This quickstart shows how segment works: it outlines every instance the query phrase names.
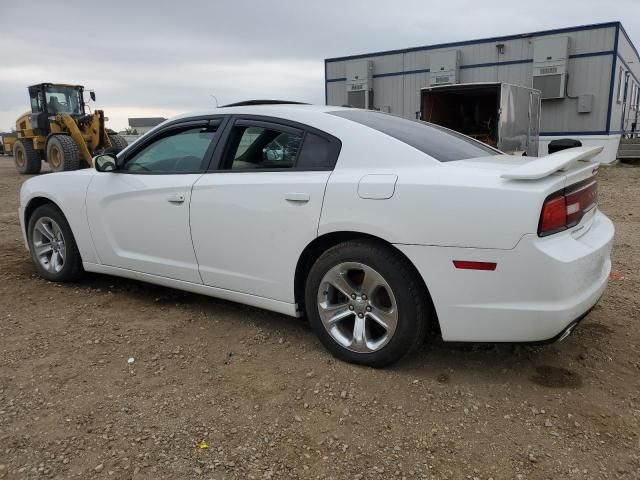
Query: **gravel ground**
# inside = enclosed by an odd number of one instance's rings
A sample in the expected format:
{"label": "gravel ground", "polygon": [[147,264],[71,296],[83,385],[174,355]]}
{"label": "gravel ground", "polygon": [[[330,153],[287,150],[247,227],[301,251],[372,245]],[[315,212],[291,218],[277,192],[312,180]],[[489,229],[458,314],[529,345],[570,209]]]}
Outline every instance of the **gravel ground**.
{"label": "gravel ground", "polygon": [[640,168],[625,166],[600,169],[601,208],[617,225],[613,275],[606,295],[571,337],[559,344],[541,347],[494,345],[449,345],[433,339],[414,357],[384,371],[338,363],[327,354],[304,321],[223,301],[107,276],[88,275],[82,284],[52,284],[37,277],[22,243],[17,215],[19,186],[26,177],[18,176],[9,157],[0,159],[0,478],[234,479],[304,478],[365,479],[553,479],[640,478],[640,228]]}

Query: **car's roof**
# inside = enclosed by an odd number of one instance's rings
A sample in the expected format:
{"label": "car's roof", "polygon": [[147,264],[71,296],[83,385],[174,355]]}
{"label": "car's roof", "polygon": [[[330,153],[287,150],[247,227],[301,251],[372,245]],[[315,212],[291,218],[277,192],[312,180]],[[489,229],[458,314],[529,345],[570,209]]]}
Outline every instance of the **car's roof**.
{"label": "car's roof", "polygon": [[300,104],[285,103],[281,104],[247,105],[237,106],[221,107],[204,111],[199,111],[182,114],[172,118],[171,120],[200,116],[237,114],[275,116],[281,116],[286,118],[292,115],[303,113],[309,114],[318,113],[323,113],[349,109],[346,107],[330,106],[322,105]]}

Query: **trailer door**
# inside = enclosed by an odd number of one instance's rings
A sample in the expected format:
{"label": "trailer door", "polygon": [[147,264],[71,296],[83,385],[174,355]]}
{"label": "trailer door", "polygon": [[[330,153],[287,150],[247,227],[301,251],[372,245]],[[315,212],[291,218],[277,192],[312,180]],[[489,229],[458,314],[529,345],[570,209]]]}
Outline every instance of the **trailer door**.
{"label": "trailer door", "polygon": [[541,105],[540,92],[537,90],[530,90],[529,113],[529,130],[527,151],[527,155],[530,156],[537,157],[539,153],[539,133],[540,123]]}

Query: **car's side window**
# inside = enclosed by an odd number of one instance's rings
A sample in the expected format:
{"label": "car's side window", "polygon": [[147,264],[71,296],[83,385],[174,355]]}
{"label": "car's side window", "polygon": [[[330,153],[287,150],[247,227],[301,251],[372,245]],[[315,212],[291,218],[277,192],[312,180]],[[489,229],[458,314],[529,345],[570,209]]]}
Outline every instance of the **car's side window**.
{"label": "car's side window", "polygon": [[121,170],[138,173],[187,173],[201,171],[204,158],[209,147],[216,134],[215,129],[199,126],[173,131],[151,143],[131,157],[127,159]]}
{"label": "car's side window", "polygon": [[332,169],[335,166],[340,149],[338,145],[326,138],[311,132],[306,132],[303,144],[297,164],[297,168],[307,170]]}
{"label": "car's side window", "polygon": [[291,129],[279,130],[275,127],[253,125],[235,124],[231,131],[223,159],[223,169],[230,170],[283,169],[294,168],[302,145],[303,132]]}

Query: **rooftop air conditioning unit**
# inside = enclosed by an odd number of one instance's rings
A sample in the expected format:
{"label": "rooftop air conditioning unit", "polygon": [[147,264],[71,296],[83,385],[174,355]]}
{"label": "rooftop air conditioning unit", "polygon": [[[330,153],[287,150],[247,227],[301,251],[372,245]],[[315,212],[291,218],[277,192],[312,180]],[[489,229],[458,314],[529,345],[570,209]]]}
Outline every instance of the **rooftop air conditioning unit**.
{"label": "rooftop air conditioning unit", "polygon": [[562,37],[556,37],[538,38],[534,40],[533,71],[533,88],[541,91],[541,99],[553,99],[564,98],[567,78],[569,51],[569,37],[564,36]]}
{"label": "rooftop air conditioning unit", "polygon": [[459,83],[459,73],[461,57],[461,53],[460,50],[448,50],[446,51],[436,51],[430,54],[430,85],[432,86],[454,84]]}
{"label": "rooftop air conditioning unit", "polygon": [[369,60],[350,61],[346,65],[346,78],[347,104],[352,107],[364,109],[373,109],[373,62]]}

